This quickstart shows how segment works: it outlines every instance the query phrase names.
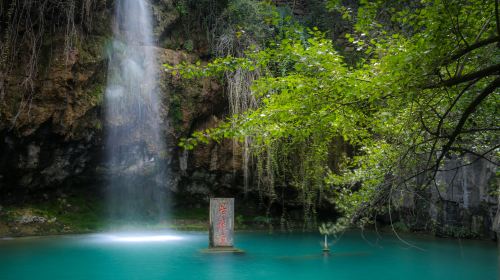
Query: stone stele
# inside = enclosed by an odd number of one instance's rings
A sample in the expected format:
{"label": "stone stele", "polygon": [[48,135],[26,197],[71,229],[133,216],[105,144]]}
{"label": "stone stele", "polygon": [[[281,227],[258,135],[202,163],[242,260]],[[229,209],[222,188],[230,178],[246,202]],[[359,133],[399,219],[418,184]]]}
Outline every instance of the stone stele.
{"label": "stone stele", "polygon": [[232,248],[234,245],[233,239],[234,233],[234,198],[210,198],[209,235],[209,248]]}

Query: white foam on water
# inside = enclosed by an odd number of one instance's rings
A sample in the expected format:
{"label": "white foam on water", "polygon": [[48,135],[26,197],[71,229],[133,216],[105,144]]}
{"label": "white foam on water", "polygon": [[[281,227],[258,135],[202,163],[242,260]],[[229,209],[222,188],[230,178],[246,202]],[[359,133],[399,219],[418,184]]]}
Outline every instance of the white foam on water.
{"label": "white foam on water", "polygon": [[163,242],[172,241],[183,240],[184,238],[180,236],[170,235],[156,235],[154,236],[112,236],[109,238],[113,241],[120,242]]}

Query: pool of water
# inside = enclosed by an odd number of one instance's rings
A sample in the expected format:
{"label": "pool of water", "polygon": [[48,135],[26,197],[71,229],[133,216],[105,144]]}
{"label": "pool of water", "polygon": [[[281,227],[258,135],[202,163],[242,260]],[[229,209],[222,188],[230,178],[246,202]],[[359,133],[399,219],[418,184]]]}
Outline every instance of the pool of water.
{"label": "pool of water", "polygon": [[336,279],[403,279],[407,280],[420,279],[488,280],[499,279],[499,255],[495,242],[439,239],[424,237],[406,236],[405,240],[421,248],[412,248],[390,235],[383,235],[381,239],[374,233],[365,234],[364,239],[359,232],[347,232],[333,247],[332,256],[326,257],[322,256],[320,243],[323,238],[318,234],[296,234],[236,233],[236,245],[247,252],[242,255],[220,254],[205,254],[200,251],[207,247],[207,234],[187,232],[151,232],[147,233],[117,233],[0,240],[0,279],[98,279],[212,279],[216,280],[235,279]]}

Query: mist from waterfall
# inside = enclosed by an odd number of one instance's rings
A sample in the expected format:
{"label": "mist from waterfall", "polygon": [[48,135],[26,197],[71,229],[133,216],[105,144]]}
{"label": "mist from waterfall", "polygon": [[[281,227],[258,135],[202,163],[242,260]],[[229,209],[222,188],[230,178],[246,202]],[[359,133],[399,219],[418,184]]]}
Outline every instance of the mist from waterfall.
{"label": "mist from waterfall", "polygon": [[166,219],[166,169],[163,163],[166,155],[164,140],[162,136],[161,102],[157,81],[157,66],[152,29],[150,6],[145,0],[116,0],[115,20],[113,25],[114,39],[109,49],[109,57],[108,80],[105,97],[106,125],[107,187],[108,203],[110,218],[113,222],[137,223],[148,222],[158,222]]}

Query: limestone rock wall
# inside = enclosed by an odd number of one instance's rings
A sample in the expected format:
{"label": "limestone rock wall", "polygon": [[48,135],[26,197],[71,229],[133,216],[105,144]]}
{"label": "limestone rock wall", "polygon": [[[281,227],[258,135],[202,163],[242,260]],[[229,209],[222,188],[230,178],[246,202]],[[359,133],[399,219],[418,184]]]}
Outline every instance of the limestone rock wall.
{"label": "limestone rock wall", "polygon": [[498,193],[499,182],[496,176],[497,166],[485,160],[472,156],[468,156],[463,158],[455,158],[447,161],[442,169],[448,170],[439,172],[437,176],[438,187],[431,188],[432,196],[432,200],[442,202],[437,204],[438,206],[429,208],[430,215],[433,219],[438,221],[444,226],[444,230],[462,227],[470,232],[470,234],[485,236],[489,235],[494,228],[493,224],[498,206]]}
{"label": "limestone rock wall", "polygon": [[[6,75],[0,75],[5,90],[0,99],[0,194],[0,203],[28,200],[62,188],[88,188],[92,192],[104,189],[104,146],[105,131],[103,102],[106,85],[107,67],[107,50],[112,38],[111,28],[113,4],[99,6],[100,10],[95,13],[91,31],[81,35],[70,51],[65,50],[64,30],[48,34],[44,41],[38,64],[38,75],[31,85],[25,83],[23,71],[29,55],[21,50],[18,64]],[[163,71],[162,63],[175,64],[185,61],[193,62],[201,59],[193,52],[188,54],[182,44],[188,40],[174,1],[166,0],[154,0],[152,4],[156,33],[159,47],[155,47],[158,57],[160,84],[165,122],[164,133],[168,147],[167,163],[170,173],[168,184],[172,191],[183,197],[193,198],[185,201],[208,200],[209,196],[218,192],[221,186],[230,189],[238,184],[239,176],[233,169],[238,167],[232,156],[232,144],[228,142],[221,145],[209,144],[189,152],[183,152],[177,145],[180,138],[188,136],[195,130],[214,126],[224,118],[227,112],[227,106],[221,86],[215,81],[206,79],[187,81]],[[201,38],[204,32],[201,31],[192,35],[200,49],[206,49]]]}
{"label": "limestone rock wall", "polygon": [[34,188],[56,186],[71,176],[81,174],[94,159],[94,155],[102,139],[102,115],[101,111],[106,73],[106,61],[103,53],[106,40],[105,35],[86,36],[86,42],[72,49],[67,57],[63,49],[62,38],[54,38],[52,49],[43,55],[46,64],[40,64],[44,68],[33,83],[33,87],[24,84],[21,69],[16,69],[6,77],[5,95],[0,102],[0,189]]}
{"label": "limestone rock wall", "polygon": [[483,237],[494,238],[496,233],[500,230],[499,223],[500,217],[498,204],[500,183],[496,174],[497,166],[489,161],[473,156],[465,156],[448,159],[443,166],[441,171],[437,173],[435,185],[431,185],[429,189],[422,191],[413,189],[409,192],[403,190],[401,194],[396,195],[394,201],[400,201],[400,218],[412,229],[436,232],[437,235],[459,237]]}

